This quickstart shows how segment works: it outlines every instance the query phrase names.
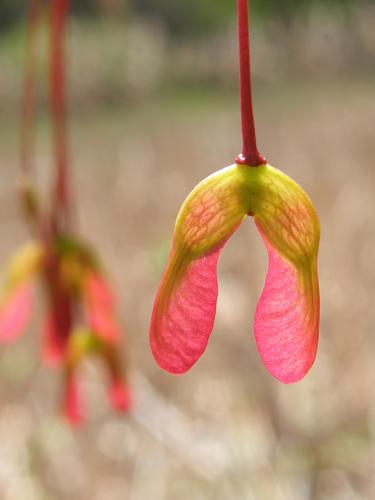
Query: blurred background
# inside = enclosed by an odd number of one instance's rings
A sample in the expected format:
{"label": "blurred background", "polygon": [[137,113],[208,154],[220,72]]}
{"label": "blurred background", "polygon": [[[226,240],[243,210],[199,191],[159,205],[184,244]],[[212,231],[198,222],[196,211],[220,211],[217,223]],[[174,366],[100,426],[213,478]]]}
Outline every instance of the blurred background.
{"label": "blurred background", "polygon": [[[134,402],[130,416],[114,416],[105,397],[105,376],[99,363],[85,363],[81,371],[81,384],[87,398],[87,425],[73,432],[60,416],[61,374],[49,371],[39,363],[40,314],[36,313],[32,327],[18,344],[0,348],[0,499],[7,500],[352,500],[375,498],[375,310],[372,303],[375,291],[375,130],[375,3],[371,0],[258,0],[250,1],[256,122],[259,147],[271,164],[284,170],[302,185],[314,201],[321,218],[320,280],[322,305],[321,339],[316,363],[307,377],[297,385],[284,386],[271,378],[260,361],[253,338],[252,321],[266,271],[266,255],[251,219],[242,225],[223,252],[219,267],[220,291],[216,324],[207,352],[188,374],[178,377],[162,372],[153,361],[148,344],[148,328],[151,308],[171,242],[173,223],[181,202],[197,182],[210,173],[231,163],[240,149],[235,10],[235,0],[75,0],[67,39],[70,145],[80,232],[100,250],[117,294]],[[9,254],[29,236],[16,197],[19,139],[19,115],[25,47],[25,0],[0,0],[0,262],[3,267]],[[41,182],[46,180],[52,160],[43,82],[40,89],[37,160]],[[41,64],[41,82],[46,72]]]}

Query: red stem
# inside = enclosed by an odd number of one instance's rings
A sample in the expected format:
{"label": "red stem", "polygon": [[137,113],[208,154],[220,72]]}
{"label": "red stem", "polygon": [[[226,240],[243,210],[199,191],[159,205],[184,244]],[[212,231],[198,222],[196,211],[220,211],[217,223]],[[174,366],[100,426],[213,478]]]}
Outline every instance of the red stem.
{"label": "red stem", "polygon": [[36,76],[37,70],[36,41],[36,33],[38,28],[41,15],[41,9],[40,0],[31,0],[27,16],[27,22],[25,74],[23,86],[21,131],[21,142],[20,146],[21,150],[20,156],[22,173],[28,178],[32,173],[33,167],[33,163],[35,135],[36,94]]}
{"label": "red stem", "polygon": [[65,80],[64,37],[65,27],[70,4],[70,0],[53,0],[51,11],[50,56],[49,82],[50,106],[52,118],[54,151],[56,167],[54,193],[55,209],[57,218],[63,217],[67,223],[69,217],[69,208],[70,200],[68,172],[67,146],[66,117]]}
{"label": "red stem", "polygon": [[258,152],[256,141],[255,125],[253,108],[252,93],[250,55],[249,26],[248,13],[248,0],[237,0],[238,20],[239,65],[240,78],[241,112],[242,130],[243,144],[242,153],[236,159],[236,163],[252,166],[258,166],[266,163],[266,159]]}

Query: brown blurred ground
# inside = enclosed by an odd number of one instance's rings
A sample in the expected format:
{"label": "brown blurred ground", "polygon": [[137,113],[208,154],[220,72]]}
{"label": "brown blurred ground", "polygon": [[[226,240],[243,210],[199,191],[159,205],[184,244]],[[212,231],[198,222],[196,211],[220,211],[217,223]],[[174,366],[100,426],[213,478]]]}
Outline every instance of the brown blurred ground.
{"label": "brown blurred ground", "polygon": [[[240,147],[237,93],[219,89],[170,92],[119,105],[71,106],[71,142],[80,230],[101,252],[116,290],[129,353],[130,373],[134,394],[134,410],[129,417],[115,417],[108,408],[100,368],[95,364],[82,367],[82,388],[88,397],[88,423],[81,431],[72,432],[56,414],[59,406],[60,374],[51,374],[38,363],[38,313],[32,329],[18,345],[0,349],[0,498],[6,500],[318,500],[375,499],[375,363],[375,311],[371,304],[375,293],[375,202],[374,79],[370,73],[350,73],[345,76],[324,78],[319,70],[314,78],[274,79],[255,86],[259,147],[273,165],[279,167],[299,182],[312,197],[320,215],[322,230],[320,269],[322,306],[321,339],[316,363],[306,378],[297,385],[285,386],[271,379],[260,362],[252,336],[252,319],[266,270],[266,256],[250,218],[231,240],[220,259],[220,295],[215,329],[206,354],[189,373],[180,378],[162,372],[153,361],[148,346],[148,325],[152,304],[170,242],[175,215],[184,197],[202,177],[232,162]],[[0,207],[1,263],[28,235],[20,217],[14,191],[17,174],[17,123],[15,110],[0,115]],[[38,159],[43,184],[50,161],[45,119],[41,120]]]}

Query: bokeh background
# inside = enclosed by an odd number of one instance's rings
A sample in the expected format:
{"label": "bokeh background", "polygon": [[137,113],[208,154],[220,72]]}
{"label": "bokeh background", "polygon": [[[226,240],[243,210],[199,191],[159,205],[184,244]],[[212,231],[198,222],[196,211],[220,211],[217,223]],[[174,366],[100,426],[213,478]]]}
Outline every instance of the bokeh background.
{"label": "bokeh background", "polygon": [[[60,416],[61,374],[48,371],[39,361],[40,313],[36,311],[32,326],[20,342],[0,349],[0,499],[11,500],[355,500],[375,498],[375,215],[375,3],[371,0],[254,0],[251,4],[255,107],[259,147],[271,163],[295,178],[312,197],[320,215],[322,230],[320,269],[322,309],[321,339],[316,363],[306,378],[297,385],[284,386],[271,378],[262,365],[253,340],[252,321],[266,271],[266,255],[251,219],[242,226],[223,251],[219,266],[220,294],[215,328],[206,353],[188,374],[178,377],[163,373],[153,361],[148,344],[148,326],[153,300],[170,245],[175,216],[183,199],[197,182],[216,169],[230,164],[240,149],[235,12],[235,0],[75,0],[68,34],[70,147],[80,232],[100,250],[117,293],[134,403],[130,416],[113,415],[105,395],[105,374],[95,361],[82,365],[81,386],[87,397],[87,424],[72,431]],[[9,254],[28,237],[16,194],[19,140],[19,115],[25,44],[25,1],[0,0],[0,262],[3,267]],[[43,79],[46,71],[41,67],[37,160],[42,185],[47,179],[52,160]]]}

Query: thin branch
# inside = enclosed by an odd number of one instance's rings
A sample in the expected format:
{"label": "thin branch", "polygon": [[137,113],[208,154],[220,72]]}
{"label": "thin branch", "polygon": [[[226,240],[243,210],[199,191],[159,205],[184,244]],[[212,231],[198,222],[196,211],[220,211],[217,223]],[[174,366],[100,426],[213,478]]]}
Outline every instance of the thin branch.
{"label": "thin branch", "polygon": [[35,132],[36,99],[37,89],[37,78],[38,60],[36,52],[36,38],[41,16],[41,4],[40,0],[31,0],[28,11],[27,16],[26,54],[25,59],[25,73],[23,85],[22,107],[21,114],[20,164],[22,173],[27,181],[32,176],[34,166],[33,163],[34,154]]}
{"label": "thin branch", "polygon": [[53,138],[55,162],[56,169],[55,174],[53,194],[53,199],[55,203],[55,215],[57,219],[62,218],[66,224],[70,217],[70,203],[71,201],[67,151],[66,109],[65,80],[65,61],[64,38],[67,17],[69,10],[70,0],[54,0],[52,4],[50,23],[51,30],[50,37],[50,52],[49,85],[50,106],[53,129]]}

